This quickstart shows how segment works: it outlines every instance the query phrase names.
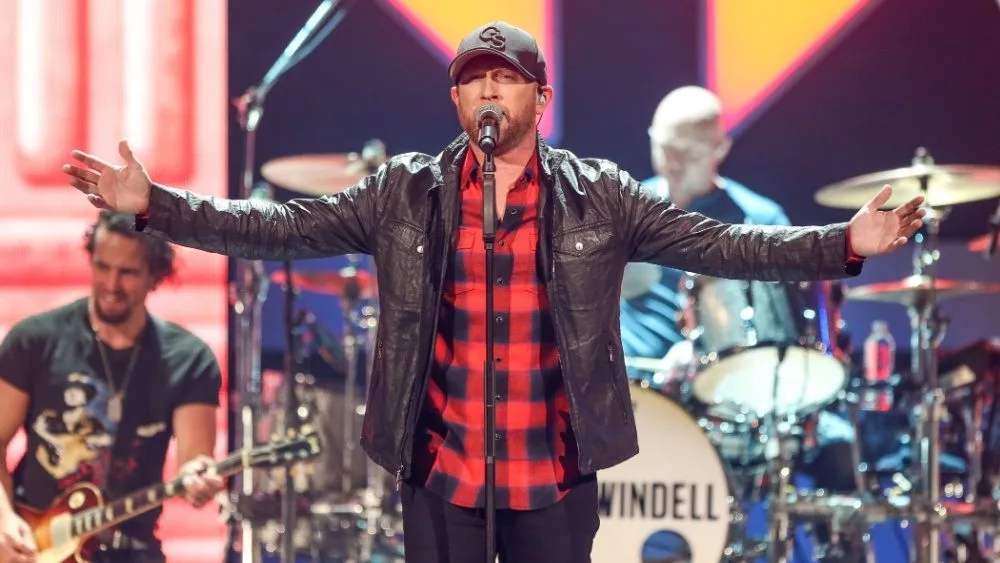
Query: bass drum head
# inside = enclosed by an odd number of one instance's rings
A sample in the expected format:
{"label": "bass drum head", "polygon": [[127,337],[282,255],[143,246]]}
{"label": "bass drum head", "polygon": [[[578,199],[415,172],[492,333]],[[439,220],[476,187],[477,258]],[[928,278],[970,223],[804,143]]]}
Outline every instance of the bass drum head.
{"label": "bass drum head", "polygon": [[[720,355],[712,361],[703,360],[692,384],[692,393],[705,404],[720,406],[714,411],[723,416],[735,417],[741,414],[762,417],[776,411],[780,414],[795,412],[809,414],[832,402],[846,386],[848,373],[844,363],[828,353],[814,348],[793,345],[786,348],[784,359],[779,360],[779,348],[775,346],[763,346],[743,349]],[[726,412],[726,405],[738,405],[739,409]],[[778,384],[777,403],[775,399],[774,384]]]}
{"label": "bass drum head", "polygon": [[[643,561],[688,561],[692,563],[717,563],[722,557],[729,540],[730,520],[730,485],[726,470],[716,450],[694,419],[673,400],[654,391],[631,385],[631,396],[638,432],[639,454],[616,466],[599,472],[600,525],[592,552],[593,563],[637,563]],[[662,545],[663,537],[671,540]]]}

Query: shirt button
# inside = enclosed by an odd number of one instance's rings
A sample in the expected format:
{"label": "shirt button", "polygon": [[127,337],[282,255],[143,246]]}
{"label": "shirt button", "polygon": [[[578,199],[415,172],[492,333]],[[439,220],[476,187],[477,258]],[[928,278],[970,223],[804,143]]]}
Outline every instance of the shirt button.
{"label": "shirt button", "polygon": [[496,280],[496,285],[502,286],[504,282],[504,280],[502,277],[498,277]]}
{"label": "shirt button", "polygon": [[418,254],[422,254],[424,249],[423,245],[418,245],[416,249],[416,250]]}
{"label": "shirt button", "polygon": [[499,315],[498,314],[495,318],[495,322],[499,324],[503,323],[503,316]]}
{"label": "shirt button", "polygon": [[577,251],[579,251],[583,249],[583,243],[581,242],[577,242],[574,247]]}
{"label": "shirt button", "polygon": [[504,247],[505,245],[505,241],[502,240],[498,242],[500,247]]}
{"label": "shirt button", "polygon": [[509,210],[509,213],[512,215],[516,215],[518,214],[518,210],[517,208],[513,208]]}

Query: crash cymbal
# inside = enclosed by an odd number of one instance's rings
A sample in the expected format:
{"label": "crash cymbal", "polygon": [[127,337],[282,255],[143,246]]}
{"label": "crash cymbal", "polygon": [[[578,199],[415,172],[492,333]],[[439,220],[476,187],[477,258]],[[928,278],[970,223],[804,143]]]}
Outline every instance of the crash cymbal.
{"label": "crash cymbal", "polygon": [[[325,271],[306,271],[292,272],[292,284],[297,289],[317,293],[339,296],[345,295],[345,290],[349,288],[349,283],[353,282],[357,284],[357,290],[361,296],[372,296],[374,289],[372,276],[365,271],[350,267],[346,267],[337,272]],[[272,274],[271,279],[274,283],[283,285],[286,278],[284,270],[278,270]]]}
{"label": "crash cymbal", "polygon": [[920,177],[928,176],[926,204],[932,207],[945,207],[989,199],[1000,196],[1000,167],[969,165],[943,165],[919,164],[912,166],[855,177],[820,189],[815,195],[815,201],[824,206],[849,209],[859,209],[866,204],[887,184],[892,185],[893,193],[890,199],[882,208],[893,208],[921,194]]}
{"label": "crash cymbal", "polygon": [[[927,301],[932,287],[928,276],[918,276],[914,275],[899,281],[870,284],[849,289],[847,293],[847,300],[895,303],[911,307]],[[937,279],[934,285],[936,299],[944,299],[975,294],[1000,293],[1000,284],[942,279]]]}
{"label": "crash cymbal", "polygon": [[368,168],[364,161],[355,152],[346,154],[308,154],[284,157],[269,161],[262,166],[261,173],[264,178],[275,185],[310,196],[319,196],[336,194],[360,182],[367,174]]}
{"label": "crash cymbal", "polygon": [[376,138],[367,142],[360,153],[354,152],[343,154],[306,154],[283,157],[269,161],[262,166],[261,173],[264,178],[275,185],[311,196],[319,196],[336,194],[354,185],[370,174],[387,159],[384,143]]}

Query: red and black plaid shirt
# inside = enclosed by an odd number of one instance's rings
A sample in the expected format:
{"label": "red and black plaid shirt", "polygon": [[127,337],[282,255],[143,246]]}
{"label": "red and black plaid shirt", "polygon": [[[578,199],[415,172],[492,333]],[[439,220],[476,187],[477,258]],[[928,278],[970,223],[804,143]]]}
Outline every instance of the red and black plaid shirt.
{"label": "red and black plaid shirt", "polygon": [[539,192],[537,154],[509,192],[504,216],[497,226],[494,253],[494,280],[485,280],[485,252],[482,239],[482,188],[478,164],[470,150],[460,177],[461,217],[455,252],[444,289],[432,371],[415,454],[415,478],[450,503],[469,508],[485,506],[484,421],[485,306],[486,282],[494,283],[494,344],[497,391],[496,507],[525,510],[541,508],[559,501],[577,480],[577,448],[570,424],[569,405],[564,386],[547,294],[536,269]]}

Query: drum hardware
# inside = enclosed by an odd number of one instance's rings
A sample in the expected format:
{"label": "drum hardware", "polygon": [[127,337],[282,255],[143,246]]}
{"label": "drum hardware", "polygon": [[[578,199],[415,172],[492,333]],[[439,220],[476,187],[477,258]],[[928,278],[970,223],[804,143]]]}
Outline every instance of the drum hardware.
{"label": "drum hardware", "polygon": [[914,552],[919,563],[937,563],[940,559],[940,520],[929,516],[939,513],[941,488],[940,462],[941,456],[940,423],[944,413],[944,392],[940,384],[937,363],[937,351],[946,327],[937,305],[939,298],[987,292],[996,293],[1000,288],[992,285],[938,279],[940,224],[954,205],[993,198],[1000,194],[1000,168],[962,165],[950,166],[936,165],[925,148],[918,148],[910,167],[856,177],[818,190],[815,198],[818,203],[832,207],[856,209],[874,197],[885,184],[893,185],[893,195],[882,208],[892,208],[919,195],[924,197],[927,213],[922,231],[915,236],[914,275],[900,283],[867,286],[847,292],[847,299],[898,303],[907,307],[911,322],[912,375],[918,391],[913,412],[915,435],[914,471],[919,477],[914,498],[904,515],[917,523]]}
{"label": "drum hardware", "polygon": [[[261,311],[268,287],[262,264],[258,261],[237,260],[237,281],[232,291],[234,312],[237,316],[235,376],[239,390],[239,416],[234,425],[242,443],[239,447],[249,448],[253,446],[259,411],[256,397],[261,393],[260,353],[261,347]],[[254,197],[255,142],[257,129],[262,118],[265,98],[280,76],[300,61],[339,24],[346,12],[338,0],[324,0],[259,83],[248,88],[243,95],[233,101],[245,139],[244,165],[241,195],[248,200]],[[258,563],[260,558],[258,533],[250,519],[240,517],[235,510],[231,510],[226,550],[233,550],[239,536],[242,563]],[[246,470],[233,482],[238,484],[240,496],[252,497],[255,490],[254,471]],[[285,534],[282,561],[290,561],[294,555],[292,534]],[[286,529],[290,529],[294,519],[294,503],[286,501],[283,519]],[[246,504],[237,499],[233,506],[237,508]]]}

